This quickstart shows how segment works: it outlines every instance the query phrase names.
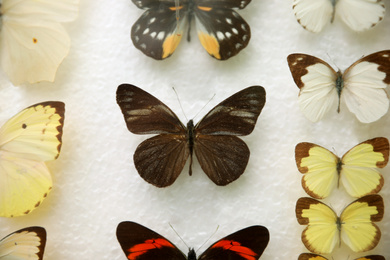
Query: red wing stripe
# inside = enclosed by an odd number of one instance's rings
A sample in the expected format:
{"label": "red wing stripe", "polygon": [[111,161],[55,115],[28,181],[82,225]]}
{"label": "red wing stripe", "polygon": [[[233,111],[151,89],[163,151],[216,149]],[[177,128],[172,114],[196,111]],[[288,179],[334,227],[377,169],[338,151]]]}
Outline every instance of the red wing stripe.
{"label": "red wing stripe", "polygon": [[221,240],[212,246],[212,248],[220,247],[224,250],[228,250],[236,252],[238,254],[248,260],[256,260],[256,258],[258,255],[253,251],[250,248],[242,246],[241,245],[239,242],[230,240]]}
{"label": "red wing stripe", "polygon": [[170,247],[174,248],[174,246],[168,241],[165,239],[159,238],[157,239],[150,239],[145,241],[144,243],[135,245],[128,250],[129,254],[130,253],[127,257],[128,259],[133,260],[137,259],[137,257],[145,253],[150,250],[156,249],[160,249],[163,247]]}

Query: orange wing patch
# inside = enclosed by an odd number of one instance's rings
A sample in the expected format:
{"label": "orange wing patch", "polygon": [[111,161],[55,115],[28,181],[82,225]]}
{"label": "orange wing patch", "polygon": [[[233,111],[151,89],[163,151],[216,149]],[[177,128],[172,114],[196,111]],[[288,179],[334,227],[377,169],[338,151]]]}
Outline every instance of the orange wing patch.
{"label": "orange wing patch", "polygon": [[165,239],[159,238],[157,239],[149,239],[144,242],[145,243],[134,245],[136,246],[131,247],[128,251],[130,254],[126,257],[130,260],[134,260],[141,255],[145,253],[150,250],[157,249],[159,249],[163,247],[169,247],[174,248],[174,246],[168,241]]}
{"label": "orange wing patch", "polygon": [[220,48],[220,46],[216,38],[213,36],[206,33],[200,32],[198,32],[198,36],[202,45],[210,55],[218,59],[221,59],[220,52],[219,54]]}
{"label": "orange wing patch", "polygon": [[170,35],[164,40],[163,45],[163,55],[162,57],[163,59],[168,57],[174,52],[181,40],[182,36],[181,32],[180,33]]}
{"label": "orange wing patch", "polygon": [[240,243],[236,241],[226,240],[221,240],[212,246],[212,248],[220,247],[225,250],[228,250],[236,252],[239,255],[244,258],[248,260],[256,260],[258,255],[253,251],[249,248],[241,245]]}

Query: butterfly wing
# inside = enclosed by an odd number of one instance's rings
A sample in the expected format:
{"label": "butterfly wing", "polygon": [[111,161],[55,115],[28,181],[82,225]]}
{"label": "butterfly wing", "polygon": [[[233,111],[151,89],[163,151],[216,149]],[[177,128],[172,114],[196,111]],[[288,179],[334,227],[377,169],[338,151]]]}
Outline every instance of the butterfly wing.
{"label": "butterfly wing", "polygon": [[384,183],[382,175],[378,172],[377,168],[382,168],[387,165],[389,158],[389,143],[387,139],[382,137],[371,139],[357,145],[347,152],[342,158],[343,167],[340,176],[341,182],[349,194],[354,197],[361,197],[370,194],[376,193],[380,191]]}
{"label": "butterfly wing", "polygon": [[25,109],[12,118],[0,128],[0,197],[2,202],[0,205],[0,216],[13,217],[27,214],[40,205],[52,187],[52,182],[50,173],[44,162],[56,159],[59,155],[62,142],[62,132],[65,108],[63,102],[46,102],[37,104]]}
{"label": "butterfly wing", "polygon": [[339,100],[336,85],[337,73],[324,61],[316,57],[304,54],[291,54],[287,58],[291,73],[296,84],[299,87],[300,91],[298,100],[300,108],[303,113],[310,121],[315,122],[319,121],[329,110],[335,107]]}
{"label": "butterfly wing", "polygon": [[2,19],[1,38],[0,43],[1,63],[4,70],[8,75],[13,84],[19,85],[25,82],[34,83],[42,81],[54,81],[55,75],[59,66],[68,53],[70,48],[70,40],[65,28],[59,23],[74,20],[78,11],[78,0],[43,1],[23,0],[21,1],[5,1],[1,7]]}
{"label": "butterfly wing", "polygon": [[116,232],[117,238],[128,260],[134,260],[164,259],[180,260],[186,260],[185,256],[180,250],[164,237],[149,229],[141,225],[134,222],[125,221],[119,224]]}
{"label": "butterfly wing", "polygon": [[328,150],[318,145],[311,143],[304,142],[297,144],[295,151],[295,155],[297,167],[300,172],[304,174],[302,178],[302,186],[307,193],[311,196],[319,199],[326,198],[336,186],[338,183],[338,170],[337,172],[338,157]]}
{"label": "butterfly wing", "polygon": [[384,206],[382,197],[378,195],[368,195],[353,202],[345,208],[340,217],[340,220],[342,224],[341,233],[341,238],[345,244],[346,244],[355,252],[364,252],[375,248],[379,242],[381,235],[380,229],[373,223],[382,220],[384,213]]}
{"label": "butterfly wing", "polygon": [[320,255],[308,253],[303,253],[299,255],[298,260],[328,260],[328,259]]}
{"label": "butterfly wing", "polygon": [[249,157],[250,151],[245,143],[235,135],[248,135],[253,131],[258,117],[265,104],[266,95],[263,87],[257,86],[252,86],[241,91],[233,95],[222,102],[215,107],[195,126],[195,132],[194,151],[203,170],[213,182],[219,185],[225,185],[237,179],[245,170]]}
{"label": "butterfly wing", "polygon": [[331,1],[327,0],[318,0],[314,1],[310,0],[293,0],[293,10],[297,20],[306,30],[316,33],[320,32],[331,20],[333,15],[334,9],[333,5],[332,5]]}
{"label": "butterfly wing", "polygon": [[175,1],[148,1],[146,0],[138,1],[132,0],[139,8],[148,8],[137,21],[136,21],[131,30],[131,38],[135,47],[141,51],[146,55],[155,59],[160,60],[164,59],[172,55],[180,42],[185,28],[187,25],[187,5],[181,0],[177,1],[177,5],[175,5]]}
{"label": "butterfly wing", "polygon": [[362,257],[355,259],[358,260],[385,260],[385,258],[381,255],[369,255],[367,256]]}
{"label": "butterfly wing", "polygon": [[382,20],[383,20],[385,13],[385,8],[383,0],[339,0],[336,4],[336,12],[341,19],[352,29],[356,31],[363,31],[372,28]]}
{"label": "butterfly wing", "polygon": [[46,232],[44,228],[40,227],[29,227],[17,231],[12,233],[1,240],[0,241],[0,259],[26,260],[41,260],[43,257],[46,241]]}
{"label": "butterfly wing", "polygon": [[177,117],[166,105],[150,94],[135,86],[127,84],[121,84],[117,90],[117,102],[121,109],[129,131],[136,134],[160,134],[152,138],[146,140],[139,145],[134,154],[134,163],[141,177],[150,183],[158,187],[165,187],[171,185],[176,179],[182,170],[189,155],[189,150],[187,146],[186,129]]}
{"label": "butterfly wing", "polygon": [[359,121],[366,123],[370,123],[377,120],[387,113],[389,105],[389,99],[385,90],[385,89],[390,83],[390,50],[386,50],[371,54],[357,61],[346,70],[343,76],[344,82],[344,88],[342,93],[342,97],[350,111],[355,114]]}
{"label": "butterfly wing", "polygon": [[198,260],[223,260],[227,259],[236,260],[255,260],[259,259],[266,247],[269,241],[269,233],[266,227],[260,226],[252,226],[238,231],[228,236],[221,239],[209,247],[204,253],[199,256]]}
{"label": "butterfly wing", "polygon": [[303,243],[307,249],[314,253],[321,254],[327,254],[332,252],[336,244],[339,244],[339,233],[337,225],[337,216],[333,210],[323,203],[317,200],[310,198],[301,198],[297,200],[296,209],[296,216],[299,224],[307,226],[303,232],[301,238]]}
{"label": "butterfly wing", "polygon": [[251,0],[239,1],[241,0],[225,0],[219,1],[199,0],[194,10],[198,36],[202,45],[211,56],[220,60],[226,60],[237,54],[248,45],[251,35],[250,27],[242,17],[234,10],[231,8],[244,8]]}

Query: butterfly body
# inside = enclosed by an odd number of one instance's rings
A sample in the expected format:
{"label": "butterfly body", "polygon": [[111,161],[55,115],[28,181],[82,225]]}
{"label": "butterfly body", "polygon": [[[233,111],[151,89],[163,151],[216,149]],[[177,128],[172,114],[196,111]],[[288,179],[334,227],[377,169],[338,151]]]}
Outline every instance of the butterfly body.
{"label": "butterfly body", "polygon": [[235,232],[219,240],[213,244],[207,249],[197,258],[194,248],[189,249],[187,258],[174,244],[159,234],[135,222],[126,221],[120,223],[117,228],[117,238],[128,260],[146,260],[159,259],[182,260],[223,260],[227,259],[234,260],[255,260],[259,259],[266,247],[269,241],[269,233],[266,227],[260,226],[251,226]]}
{"label": "butterfly body", "polygon": [[250,35],[250,27],[232,8],[237,8],[242,9],[252,0],[221,0],[217,1],[203,0],[132,0],[140,9],[147,9],[144,13],[134,24],[131,31],[131,38],[135,47],[142,51],[146,55],[158,60],[164,59],[172,55],[181,40],[185,28],[188,27],[188,34],[187,39],[190,40],[190,30],[192,21],[195,20],[199,38],[203,46],[210,55],[215,58],[221,60],[227,59],[239,53],[249,43]]}
{"label": "butterfly body", "polygon": [[193,120],[189,121],[186,128],[173,112],[163,103],[148,93],[135,86],[127,84],[123,84],[118,87],[117,94],[117,102],[121,109],[130,132],[137,134],[158,134],[142,142],[137,148],[134,154],[134,163],[140,176],[150,183],[158,187],[165,187],[171,185],[176,179],[184,167],[189,156],[190,162],[189,174],[192,175],[192,155],[195,154],[203,170],[212,181],[218,185],[226,185],[237,179],[245,170],[250,154],[248,146],[238,136],[250,134],[253,130],[259,115],[265,103],[265,89],[259,86],[249,87],[233,95],[215,107],[194,126]]}

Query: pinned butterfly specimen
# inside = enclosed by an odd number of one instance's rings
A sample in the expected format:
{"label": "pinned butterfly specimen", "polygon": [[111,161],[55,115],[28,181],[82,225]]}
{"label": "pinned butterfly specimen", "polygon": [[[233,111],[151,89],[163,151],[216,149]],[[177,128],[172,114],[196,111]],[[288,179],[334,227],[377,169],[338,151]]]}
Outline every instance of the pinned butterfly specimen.
{"label": "pinned butterfly specimen", "polygon": [[334,109],[340,112],[340,99],[343,99],[349,110],[356,116],[358,120],[364,123],[370,123],[377,120],[387,113],[389,105],[389,99],[385,90],[390,83],[390,50],[385,50],[371,54],[360,59],[353,64],[343,73],[335,71],[329,64],[318,58],[305,54],[290,54],[287,59],[293,77],[296,84],[300,90],[298,102],[301,110],[310,121],[316,122],[322,119],[325,114]]}
{"label": "pinned butterfly specimen", "polygon": [[46,232],[44,228],[35,226],[22,229],[12,233],[0,240],[0,259],[15,260],[42,260],[44,252],[46,241]]}
{"label": "pinned butterfly specimen", "polygon": [[293,0],[293,11],[299,23],[307,30],[316,33],[320,32],[330,21],[332,24],[336,15],[354,31],[363,31],[371,28],[378,24],[384,17],[385,13],[385,6],[383,0],[314,0]]}
{"label": "pinned butterfly specimen", "polygon": [[339,218],[332,209],[323,203],[315,199],[309,198],[301,198],[297,201],[296,208],[296,216],[299,224],[307,226],[302,233],[301,239],[306,248],[312,252],[318,254],[327,254],[331,253],[336,245],[340,245],[341,240],[351,248],[355,252],[366,252],[376,247],[379,242],[381,235],[380,229],[372,222],[377,222],[382,220],[384,212],[384,206],[382,197],[378,195],[368,195],[354,201],[345,208]]}
{"label": "pinned butterfly specimen", "polygon": [[188,157],[190,157],[189,175],[192,176],[192,156],[194,151],[203,170],[214,183],[221,186],[227,185],[238,178],[244,171],[249,159],[250,152],[244,141],[237,137],[247,135],[253,131],[258,117],[265,103],[266,95],[264,88],[260,86],[252,86],[238,92],[225,100],[212,109],[195,127],[191,119],[185,128],[178,118],[166,105],[150,94],[135,86],[127,84],[121,84],[117,90],[117,102],[121,109],[129,131],[136,134],[159,134],[146,140],[139,145],[134,154],[134,164],[141,177],[146,181],[158,187],[165,187],[171,185],[179,175],[184,167]]}
{"label": "pinned butterfly specimen", "polygon": [[178,248],[165,238],[157,233],[139,224],[132,222],[121,222],[117,228],[117,238],[128,260],[146,260],[159,259],[182,260],[207,260],[205,259],[222,260],[226,259],[235,260],[255,260],[259,259],[266,247],[269,241],[269,233],[266,227],[260,226],[251,226],[224,237],[213,244],[203,253],[197,259],[194,249],[189,249],[188,258]]}
{"label": "pinned butterfly specimen", "polygon": [[296,146],[295,151],[296,163],[299,171],[305,175],[302,178],[302,186],[309,195],[315,198],[322,199],[327,197],[336,186],[339,186],[340,181],[348,194],[354,197],[358,197],[379,192],[384,184],[383,176],[376,169],[385,167],[389,159],[389,141],[383,137],[379,137],[362,142],[351,149],[340,158],[325,148],[315,144],[306,142],[300,143]]}
{"label": "pinned butterfly specimen", "polygon": [[246,47],[249,42],[251,36],[250,27],[245,21],[233,8],[244,9],[252,0],[220,0],[216,1],[202,0],[132,0],[135,5],[142,9],[147,9],[140,18],[136,21],[131,30],[131,38],[135,47],[142,51],[144,54],[155,59],[160,60],[167,58],[174,52],[180,41],[185,30],[188,29],[188,33],[187,40],[190,41],[190,31],[191,23],[194,17],[199,39],[202,45],[211,56],[219,60],[225,60],[237,54]]}
{"label": "pinned butterfly specimen", "polygon": [[70,47],[70,39],[65,29],[61,23],[73,21],[77,17],[79,0],[42,0],[38,1],[34,0],[1,0],[0,13],[1,24],[0,35],[0,48],[1,66],[15,86],[26,82],[30,83],[34,83],[42,81],[54,81],[57,69],[63,60],[68,54]]}
{"label": "pinned butterfly specimen", "polygon": [[[328,260],[328,258],[326,258],[320,255],[308,253],[302,253],[298,258],[298,260]],[[385,260],[385,258],[383,256],[379,255],[370,255],[368,256],[360,257],[354,260]]]}
{"label": "pinned butterfly specimen", "polygon": [[64,103],[60,102],[53,101],[35,104],[23,110],[6,122],[0,129],[0,216],[9,217],[14,217],[27,214],[39,206],[52,188],[52,181],[50,173],[45,162],[57,159],[61,149],[65,107]]}

